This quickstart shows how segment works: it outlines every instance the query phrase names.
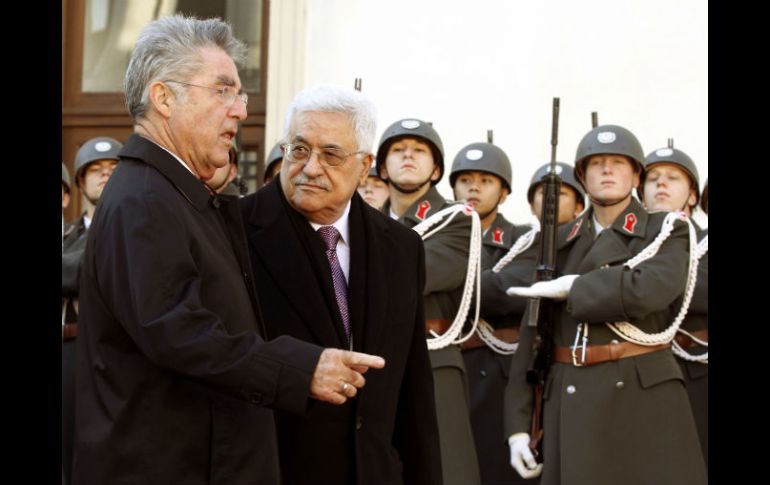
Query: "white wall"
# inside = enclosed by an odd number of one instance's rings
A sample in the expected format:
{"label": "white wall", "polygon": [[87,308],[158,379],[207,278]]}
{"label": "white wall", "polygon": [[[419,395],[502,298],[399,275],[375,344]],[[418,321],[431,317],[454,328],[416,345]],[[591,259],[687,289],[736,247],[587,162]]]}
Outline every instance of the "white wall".
{"label": "white wall", "polygon": [[[391,122],[410,116],[433,122],[444,143],[447,173],[457,152],[468,143],[486,140],[486,129],[494,129],[495,143],[505,150],[513,164],[513,196],[501,207],[504,214],[516,223],[530,218],[525,193],[534,170],[550,158],[551,97],[561,97],[558,159],[572,163],[579,139],[591,128],[590,113],[598,110],[600,124],[620,124],[637,134],[646,153],[665,145],[669,137],[697,163],[702,184],[708,176],[708,17],[707,4],[701,0],[553,0],[549,1],[491,0],[304,0],[304,33],[304,69],[300,70],[303,87],[324,81],[352,86],[355,77],[363,77],[363,92],[373,99],[379,110],[378,136]],[[445,176],[438,188],[448,198],[453,197]],[[281,131],[276,127],[267,129],[274,134]]]}

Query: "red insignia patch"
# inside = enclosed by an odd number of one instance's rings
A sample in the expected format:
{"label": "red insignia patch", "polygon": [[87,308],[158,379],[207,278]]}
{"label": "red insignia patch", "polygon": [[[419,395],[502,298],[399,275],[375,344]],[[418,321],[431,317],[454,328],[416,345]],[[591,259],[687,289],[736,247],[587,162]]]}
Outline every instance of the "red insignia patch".
{"label": "red insignia patch", "polygon": [[426,218],[427,212],[431,209],[431,205],[429,201],[425,200],[418,205],[418,207],[417,211],[415,215],[419,220],[423,220]]}
{"label": "red insignia patch", "polygon": [[632,234],[634,233],[634,229],[637,222],[637,218],[634,213],[630,213],[626,215],[625,220],[623,227],[624,230]]}
{"label": "red insignia patch", "polygon": [[566,240],[569,241],[573,239],[577,234],[583,222],[583,219],[579,219],[572,228]]}
{"label": "red insignia patch", "polygon": [[504,231],[502,228],[496,227],[498,228],[494,228],[492,238],[493,236],[493,241],[498,244],[502,244],[503,242],[503,237]]}

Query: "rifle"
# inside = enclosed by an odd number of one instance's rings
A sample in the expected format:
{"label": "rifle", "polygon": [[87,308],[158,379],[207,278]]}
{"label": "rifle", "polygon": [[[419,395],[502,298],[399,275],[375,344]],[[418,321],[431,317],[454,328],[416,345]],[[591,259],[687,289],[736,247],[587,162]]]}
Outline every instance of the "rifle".
{"label": "rifle", "polygon": [[[553,357],[553,324],[553,306],[550,300],[541,302],[539,298],[530,298],[528,302],[527,311],[528,315],[527,326],[537,327],[537,333],[533,343],[535,348],[527,372],[527,381],[533,388],[534,399],[529,444],[534,456],[541,459],[543,428],[542,420],[543,408],[543,395],[545,382]],[[550,170],[541,179],[543,190],[543,200],[541,216],[541,240],[535,274],[535,281],[548,281],[556,278],[556,234],[558,218],[561,180],[556,171],[556,150],[558,135],[559,98],[553,98],[551,153]]]}

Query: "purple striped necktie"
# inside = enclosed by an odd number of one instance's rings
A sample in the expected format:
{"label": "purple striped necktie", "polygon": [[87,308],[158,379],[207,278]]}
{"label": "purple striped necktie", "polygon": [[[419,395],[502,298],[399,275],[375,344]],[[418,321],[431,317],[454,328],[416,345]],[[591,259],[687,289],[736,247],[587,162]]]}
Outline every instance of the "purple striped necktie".
{"label": "purple striped necktie", "polygon": [[351,343],[351,331],[349,317],[347,290],[347,285],[344,274],[338,259],[336,251],[337,244],[341,236],[338,230],[333,226],[322,226],[317,231],[323,240],[326,247],[326,254],[331,270],[336,299],[344,327],[348,343]]}

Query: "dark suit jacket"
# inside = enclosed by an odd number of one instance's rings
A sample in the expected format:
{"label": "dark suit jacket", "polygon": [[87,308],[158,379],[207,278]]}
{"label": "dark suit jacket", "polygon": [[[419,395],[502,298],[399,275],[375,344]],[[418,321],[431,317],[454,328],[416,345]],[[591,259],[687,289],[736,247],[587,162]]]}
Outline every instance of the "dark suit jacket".
{"label": "dark suit jacket", "polygon": [[[350,248],[349,304],[354,350],[379,355],[386,359],[386,368],[366,373],[367,382],[356,398],[341,406],[314,402],[307,418],[276,412],[281,468],[284,484],[440,484],[442,480],[432,378],[425,339],[422,291],[425,281],[423,246],[418,234],[388,219],[364,203],[358,194],[354,194],[349,215]],[[276,180],[256,193],[241,199],[252,264],[260,276],[256,283],[268,336],[290,335],[326,347],[346,348],[343,326],[334,296],[332,279],[322,240],[303,216],[290,207],[282,192],[280,180]]]}
{"label": "dark suit jacket", "polygon": [[77,357],[76,444],[74,484],[278,484],[277,451],[273,415],[267,406],[303,412],[307,409],[310,380],[322,348],[286,337],[266,343],[262,338],[243,232],[236,203],[212,197],[202,183],[165,150],[136,134],[129,139],[119,155],[121,159],[103,193],[90,228],[80,289],[80,322]]}

